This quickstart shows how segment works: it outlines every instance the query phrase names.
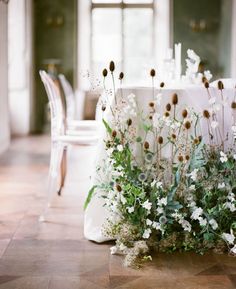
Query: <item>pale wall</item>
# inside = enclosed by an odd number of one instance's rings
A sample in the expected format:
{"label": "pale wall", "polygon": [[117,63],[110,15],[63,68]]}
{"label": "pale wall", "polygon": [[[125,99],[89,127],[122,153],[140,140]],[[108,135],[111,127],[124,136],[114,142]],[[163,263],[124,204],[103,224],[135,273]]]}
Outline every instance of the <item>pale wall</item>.
{"label": "pale wall", "polygon": [[7,73],[8,75],[8,69],[7,44],[7,5],[1,2],[0,3],[0,154],[8,147],[10,139],[10,132],[8,114],[8,78]]}

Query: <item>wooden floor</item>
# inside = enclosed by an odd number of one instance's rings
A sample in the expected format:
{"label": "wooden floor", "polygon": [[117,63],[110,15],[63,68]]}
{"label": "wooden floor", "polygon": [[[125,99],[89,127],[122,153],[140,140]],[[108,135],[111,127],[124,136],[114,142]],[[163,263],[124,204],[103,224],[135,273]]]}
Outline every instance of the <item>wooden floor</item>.
{"label": "wooden floor", "polygon": [[38,217],[43,207],[45,198],[49,152],[49,139],[45,137],[32,137],[14,140],[9,151],[0,157],[0,289],[6,288],[11,289],[81,289],[117,288],[154,289],[231,289],[236,288],[236,258],[223,255],[208,254],[204,256],[192,254],[176,254],[172,255],[158,254],[151,263],[145,265],[142,270],[127,269],[122,266],[122,257],[110,255],[109,250],[110,244],[96,244],[83,239],[83,202],[89,186],[89,176],[93,166],[94,148],[82,147],[76,150],[71,151],[69,171],[65,189],[61,197],[55,196],[53,200],[53,208],[49,209],[48,222],[44,223],[38,223]]}

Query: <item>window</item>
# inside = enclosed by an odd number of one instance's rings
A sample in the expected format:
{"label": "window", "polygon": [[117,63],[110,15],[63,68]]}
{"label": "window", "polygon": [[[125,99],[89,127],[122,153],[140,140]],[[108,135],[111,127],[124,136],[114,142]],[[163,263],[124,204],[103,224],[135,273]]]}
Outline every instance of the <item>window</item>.
{"label": "window", "polygon": [[92,0],[92,11],[91,48],[91,65],[94,75],[100,75],[103,68],[107,66],[110,60],[114,60],[116,64],[117,69],[124,71],[125,75],[126,83],[139,83],[144,78],[144,74],[153,66],[154,56],[154,46],[155,42],[154,37],[154,1],[150,0]]}

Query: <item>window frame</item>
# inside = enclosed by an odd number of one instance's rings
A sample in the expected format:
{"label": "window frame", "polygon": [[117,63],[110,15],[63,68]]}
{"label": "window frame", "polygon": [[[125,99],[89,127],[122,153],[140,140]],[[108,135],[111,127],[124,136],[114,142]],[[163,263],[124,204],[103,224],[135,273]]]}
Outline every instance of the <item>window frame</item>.
{"label": "window frame", "polygon": [[119,3],[102,3],[102,0],[101,1],[101,3],[95,3],[91,0],[90,11],[90,25],[91,29],[90,32],[90,56],[91,54],[90,63],[90,67],[92,71],[93,72],[94,72],[93,57],[93,40],[92,42],[93,34],[93,26],[92,13],[94,9],[109,9],[113,8],[118,9],[116,8],[121,9],[122,18],[121,21],[121,35],[122,39],[121,50],[121,70],[125,69],[124,68],[124,60],[125,62],[124,53],[125,49],[124,44],[124,13],[125,9],[151,9],[153,13],[152,22],[152,53],[151,57],[155,60],[155,53],[156,41],[155,37],[156,33],[155,34],[156,13],[156,9],[155,0],[154,0],[150,3],[125,3],[123,0]]}

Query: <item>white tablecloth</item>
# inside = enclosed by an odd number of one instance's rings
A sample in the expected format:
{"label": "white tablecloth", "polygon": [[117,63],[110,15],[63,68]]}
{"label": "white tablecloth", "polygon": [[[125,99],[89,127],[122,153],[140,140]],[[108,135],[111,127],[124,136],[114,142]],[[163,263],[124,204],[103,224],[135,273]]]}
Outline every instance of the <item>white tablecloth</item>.
{"label": "white tablecloth", "polygon": [[[179,101],[179,107],[186,108],[186,107],[193,108],[197,112],[201,112],[205,109],[209,109],[209,97],[206,89],[202,86],[194,86],[156,89],[154,94],[161,93],[163,98],[161,110],[164,110],[163,106],[165,106],[169,101],[171,104],[171,100],[173,93],[177,93]],[[109,215],[109,213],[104,206],[104,200],[100,195],[105,193],[97,190],[96,193],[89,204],[85,212],[84,225],[84,234],[87,239],[99,242],[107,241],[109,239],[103,235],[103,227]],[[138,88],[132,87],[130,88],[123,88],[122,93],[124,98],[133,93],[136,97],[139,108],[142,108],[144,112],[148,112],[148,103],[153,100],[153,92],[152,88]],[[225,103],[225,127],[229,127],[232,120],[231,104],[235,96],[235,92],[234,85],[224,89],[223,92]],[[95,166],[102,166],[104,158],[106,158],[106,154],[104,146],[104,140],[106,137],[106,132],[104,127],[103,132],[103,138],[98,146],[97,158]],[[213,96],[219,101],[221,101],[221,97],[220,90],[214,85],[212,85],[209,90],[212,98]],[[108,108],[101,116],[109,122],[112,118],[111,110]],[[91,187],[100,181],[95,170],[91,182]],[[204,136],[207,132],[206,125],[202,125],[202,135]],[[119,90],[116,97],[120,97],[121,94]],[[111,107],[115,107],[114,101],[112,101]],[[209,142],[206,138],[204,141]]]}

